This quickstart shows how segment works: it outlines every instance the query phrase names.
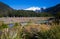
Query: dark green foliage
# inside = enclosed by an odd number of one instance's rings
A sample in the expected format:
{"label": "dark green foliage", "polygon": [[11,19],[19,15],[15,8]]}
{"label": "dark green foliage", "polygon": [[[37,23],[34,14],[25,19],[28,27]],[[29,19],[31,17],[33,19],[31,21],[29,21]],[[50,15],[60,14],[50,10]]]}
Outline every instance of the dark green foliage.
{"label": "dark green foliage", "polygon": [[6,17],[8,15],[8,11],[12,12],[10,11],[14,10],[9,6],[2,2],[0,2],[0,17],[4,17],[2,16]]}
{"label": "dark green foliage", "polygon": [[0,24],[0,29],[8,28],[8,25],[3,23],[2,24],[1,26]]}
{"label": "dark green foliage", "polygon": [[55,15],[52,15],[55,17],[54,24],[55,22],[58,26],[60,22],[60,10],[58,13],[57,11]]}
{"label": "dark green foliage", "polygon": [[60,21],[59,22],[60,18],[60,4],[57,4],[57,5],[46,9],[47,14],[48,12],[54,16],[55,17],[55,21],[58,25]]}
{"label": "dark green foliage", "polygon": [[17,23],[15,23],[14,26],[19,26],[19,24]]}
{"label": "dark green foliage", "polygon": [[11,14],[9,11],[8,16],[11,17],[49,17],[53,15],[46,13],[37,13],[33,11],[29,11],[21,10],[14,10],[16,11],[12,11]]}

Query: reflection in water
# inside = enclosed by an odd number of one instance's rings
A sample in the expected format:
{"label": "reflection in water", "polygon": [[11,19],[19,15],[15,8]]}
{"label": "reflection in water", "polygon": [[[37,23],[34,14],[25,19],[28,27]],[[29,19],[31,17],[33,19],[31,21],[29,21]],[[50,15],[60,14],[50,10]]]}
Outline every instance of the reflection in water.
{"label": "reflection in water", "polygon": [[[39,20],[36,22],[33,23],[39,24],[43,23],[41,24],[45,23],[48,23],[48,21],[46,20]],[[29,23],[27,22],[21,22],[20,24],[23,26],[27,25]],[[10,27],[10,28],[14,26],[14,25],[15,24],[11,23],[7,25]]]}
{"label": "reflection in water", "polygon": [[36,24],[47,23],[49,22],[46,20],[38,20],[36,23]]}
{"label": "reflection in water", "polygon": [[11,28],[15,25],[13,23],[9,23],[11,24],[8,24],[9,28]]}

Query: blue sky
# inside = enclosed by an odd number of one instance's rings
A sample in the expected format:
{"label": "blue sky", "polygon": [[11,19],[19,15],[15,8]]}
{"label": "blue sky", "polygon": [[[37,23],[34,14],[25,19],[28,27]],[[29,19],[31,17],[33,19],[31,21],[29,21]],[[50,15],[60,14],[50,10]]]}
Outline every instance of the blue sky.
{"label": "blue sky", "polygon": [[23,9],[31,7],[35,6],[33,7],[50,7],[60,3],[60,0],[0,0],[0,1],[5,3],[6,4],[7,4],[11,7],[15,9]]}

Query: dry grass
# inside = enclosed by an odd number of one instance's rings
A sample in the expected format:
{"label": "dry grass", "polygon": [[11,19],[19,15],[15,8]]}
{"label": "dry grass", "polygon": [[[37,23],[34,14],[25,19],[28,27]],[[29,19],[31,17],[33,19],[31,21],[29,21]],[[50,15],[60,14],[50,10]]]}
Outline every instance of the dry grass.
{"label": "dry grass", "polygon": [[41,20],[46,20],[50,18],[53,18],[51,17],[2,17],[1,19],[0,17],[0,21],[4,21],[4,23],[8,23],[6,24],[13,22],[14,23],[19,22],[17,23],[22,22],[28,22],[30,20],[34,21]]}
{"label": "dry grass", "polygon": [[29,32],[31,32],[32,29],[34,29],[38,31],[38,32],[44,30],[45,31],[49,30],[51,26],[49,26],[44,24],[40,25],[42,24],[33,24],[31,25],[23,27]]}
{"label": "dry grass", "polygon": [[[11,28],[4,28],[4,29],[2,29],[2,31],[4,33],[0,34],[0,37],[1,37],[0,39],[24,39],[24,38],[22,38],[22,36],[24,34],[26,35],[26,34],[29,35],[29,38],[31,35],[33,37],[35,32],[36,34],[38,33],[41,33],[37,35],[40,36],[42,38],[43,37],[46,35],[48,37],[48,35],[47,34],[51,35],[54,34],[55,35],[54,33],[56,32],[53,33],[52,30],[51,31],[52,34],[50,34],[50,29],[53,29],[56,28],[55,26],[46,25],[46,24],[34,24],[34,23],[29,23],[27,26],[21,26],[21,25],[16,26]],[[59,27],[57,27],[57,31],[58,31],[58,28],[60,29]],[[48,32],[44,33],[45,31],[48,31]],[[42,36],[39,35],[41,34]],[[42,31],[42,33],[40,31]],[[60,32],[58,34],[59,34]],[[54,31],[54,30],[53,31]],[[28,37],[28,36],[27,36]],[[26,39],[26,38],[25,38]]]}

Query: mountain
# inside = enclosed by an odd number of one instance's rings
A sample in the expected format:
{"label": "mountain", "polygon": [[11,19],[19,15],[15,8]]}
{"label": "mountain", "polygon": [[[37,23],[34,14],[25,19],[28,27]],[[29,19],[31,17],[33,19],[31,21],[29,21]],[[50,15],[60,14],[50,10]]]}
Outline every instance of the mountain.
{"label": "mountain", "polygon": [[10,12],[14,9],[12,8],[6,4],[2,2],[0,2],[0,16],[3,15],[7,15],[7,14],[10,10]]}
{"label": "mountain", "polygon": [[60,12],[60,4],[57,5],[49,8],[44,8],[36,7],[32,7],[22,10],[15,10],[6,4],[2,2],[0,2],[0,17],[8,17],[6,16],[11,17],[15,17],[13,16],[18,17],[44,17],[53,16],[50,14],[55,14],[56,12]]}
{"label": "mountain", "polygon": [[40,8],[40,10],[39,10],[34,11],[39,13],[40,12],[45,12],[46,8]]}
{"label": "mountain", "polygon": [[60,4],[57,4],[57,5],[46,9],[45,11],[50,13],[55,14],[58,12],[60,12]]}
{"label": "mountain", "polygon": [[40,12],[44,12],[46,8],[44,6],[43,8],[37,7],[31,7],[23,10],[27,10],[34,11],[38,13]]}
{"label": "mountain", "polygon": [[6,4],[2,2],[0,2],[0,10],[12,10],[12,8]]}
{"label": "mountain", "polygon": [[40,8],[38,7],[30,7],[26,9],[23,10],[29,10],[33,11],[40,10]]}

